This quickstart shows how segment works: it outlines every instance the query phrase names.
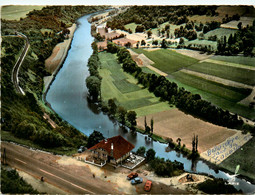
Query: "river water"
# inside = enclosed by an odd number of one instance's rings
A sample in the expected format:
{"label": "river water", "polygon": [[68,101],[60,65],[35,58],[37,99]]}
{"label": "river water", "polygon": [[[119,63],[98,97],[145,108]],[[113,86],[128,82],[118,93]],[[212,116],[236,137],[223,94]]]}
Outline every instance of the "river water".
{"label": "river water", "polygon": [[[135,150],[144,145],[147,149],[152,148],[156,151],[156,155],[172,161],[176,160],[184,164],[184,169],[187,171],[212,175],[218,178],[223,178],[228,180],[232,178],[229,174],[222,171],[215,171],[209,168],[207,164],[201,161],[196,162],[195,164],[175,151],[165,152],[167,145],[145,139],[145,135],[138,133],[132,133],[128,131],[124,131],[121,129],[109,119],[107,115],[97,111],[95,106],[92,105],[87,102],[87,89],[85,84],[85,80],[89,74],[87,64],[88,59],[92,53],[91,43],[93,42],[90,32],[90,23],[86,20],[91,16],[89,15],[79,18],[77,28],[75,32],[71,46],[63,66],[58,73],[47,94],[46,99],[51,105],[54,110],[65,120],[86,135],[92,134],[93,130],[98,130],[107,138],[112,136],[121,135],[130,142],[135,145]],[[234,186],[238,189],[242,189],[246,193],[250,193],[255,192],[255,186],[242,179],[234,178],[234,181],[238,184]]]}

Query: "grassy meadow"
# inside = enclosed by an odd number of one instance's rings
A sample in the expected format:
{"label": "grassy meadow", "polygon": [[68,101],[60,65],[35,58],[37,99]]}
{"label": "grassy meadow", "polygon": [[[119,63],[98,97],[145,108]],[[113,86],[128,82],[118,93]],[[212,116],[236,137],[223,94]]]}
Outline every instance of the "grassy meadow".
{"label": "grassy meadow", "polygon": [[16,5],[13,5],[9,6],[3,6],[1,9],[1,18],[7,20],[20,20],[20,18],[22,18],[26,17],[26,14],[33,10],[39,10],[43,8],[45,6],[32,6]]}
{"label": "grassy meadow", "polygon": [[98,70],[100,74],[103,78],[102,83],[102,96],[104,101],[107,101],[112,98],[116,99],[118,103],[124,107],[128,110],[133,110],[137,112],[138,117],[157,112],[165,111],[170,109],[170,106],[165,102],[160,102],[158,98],[154,96],[154,94],[149,92],[148,89],[144,89],[141,85],[137,85],[137,80],[133,76],[126,73],[122,70],[121,65],[117,61],[117,57],[112,54],[104,52],[100,52],[99,56],[102,68]]}

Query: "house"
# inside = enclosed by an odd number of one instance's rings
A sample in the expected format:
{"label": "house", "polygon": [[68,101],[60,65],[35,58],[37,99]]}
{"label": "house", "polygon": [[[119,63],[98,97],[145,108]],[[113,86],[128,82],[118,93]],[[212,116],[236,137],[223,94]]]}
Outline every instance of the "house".
{"label": "house", "polygon": [[121,136],[117,136],[103,140],[97,144],[87,150],[90,150],[94,158],[96,158],[110,163],[114,165],[116,165],[120,164],[126,159],[130,156],[130,152],[133,148],[134,150],[134,145],[130,143],[125,139]]}
{"label": "house", "polygon": [[98,42],[97,44],[98,50],[99,52],[103,51],[107,49],[107,41],[106,40],[102,42]]}

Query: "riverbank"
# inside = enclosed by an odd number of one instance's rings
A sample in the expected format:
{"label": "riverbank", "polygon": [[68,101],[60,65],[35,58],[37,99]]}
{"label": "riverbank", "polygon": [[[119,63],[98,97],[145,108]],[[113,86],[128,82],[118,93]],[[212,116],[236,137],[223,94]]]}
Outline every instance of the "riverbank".
{"label": "riverbank", "polygon": [[70,33],[68,39],[64,40],[64,42],[58,43],[54,48],[50,57],[45,60],[45,67],[47,71],[51,73],[51,76],[44,77],[44,90],[43,92],[45,95],[46,96],[48,90],[52,82],[54,81],[55,77],[62,66],[66,58],[68,52],[71,46],[72,40],[73,40],[73,36],[77,26],[78,25],[74,24],[72,26],[68,28],[70,31]]}

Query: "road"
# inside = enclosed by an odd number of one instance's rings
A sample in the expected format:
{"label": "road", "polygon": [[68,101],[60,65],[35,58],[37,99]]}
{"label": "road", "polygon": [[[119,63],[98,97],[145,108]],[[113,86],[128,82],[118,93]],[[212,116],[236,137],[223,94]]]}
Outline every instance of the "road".
{"label": "road", "polygon": [[18,75],[20,67],[21,66],[26,55],[30,46],[30,44],[27,37],[24,34],[17,32],[18,36],[25,39],[26,42],[23,50],[16,63],[13,68],[12,73],[12,81],[14,84],[14,86],[18,93],[22,93],[20,94],[25,95],[24,91],[23,90],[19,85]]}
{"label": "road", "polygon": [[86,177],[78,177],[77,173],[73,173],[64,169],[71,167],[59,167],[54,163],[56,156],[51,154],[46,154],[43,152],[30,150],[30,149],[6,142],[1,142],[1,153],[3,154],[4,147],[6,150],[6,162],[11,166],[21,170],[39,179],[42,175],[45,179],[45,181],[69,193],[82,194],[90,194],[94,193],[99,194],[111,193],[116,192],[108,182],[103,182],[104,187],[102,187],[102,181],[98,179],[93,178],[91,173]]}

